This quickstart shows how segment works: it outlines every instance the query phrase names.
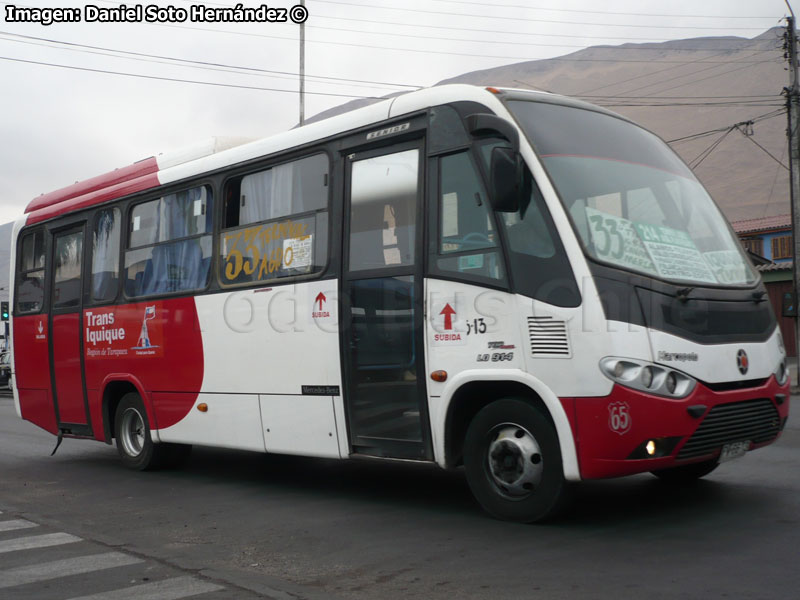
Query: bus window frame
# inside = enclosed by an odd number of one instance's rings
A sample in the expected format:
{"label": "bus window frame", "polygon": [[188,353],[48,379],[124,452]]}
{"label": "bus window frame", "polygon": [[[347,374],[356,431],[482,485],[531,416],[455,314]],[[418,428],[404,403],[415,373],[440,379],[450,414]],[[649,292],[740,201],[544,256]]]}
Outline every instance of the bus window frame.
{"label": "bus window frame", "polygon": [[[50,257],[52,235],[46,225],[37,225],[23,229],[17,234],[17,243],[14,278],[14,300],[11,312],[11,317],[44,314],[49,313],[49,300],[48,296],[50,288],[48,278],[51,270]],[[42,284],[42,299],[39,309],[34,311],[20,311],[18,307],[19,301],[19,288],[24,274],[41,271],[43,275]],[[44,263],[40,269],[36,268],[27,270],[22,270],[23,252],[23,245],[25,238],[29,235],[34,235],[40,232],[43,236]]]}
{"label": "bus window frame", "polygon": [[[117,200],[97,207],[87,218],[87,222],[90,226],[87,248],[88,262],[87,271],[85,275],[88,288],[85,293],[84,306],[107,306],[119,303],[121,292],[124,288],[123,284],[125,245],[127,241],[125,234],[126,215],[125,208],[125,202]],[[93,283],[94,251],[94,233],[101,213],[107,210],[117,210],[120,219],[118,263],[119,267],[118,280],[116,292],[112,298],[107,300],[96,300],[94,296]]]}
{"label": "bus window frame", "polygon": [[[334,204],[335,182],[334,171],[336,164],[329,149],[326,145],[300,149],[299,153],[295,148],[291,153],[260,159],[257,164],[249,164],[247,168],[226,173],[219,184],[219,192],[221,200],[217,209],[218,222],[215,237],[213,265],[216,273],[216,282],[221,291],[263,287],[322,279],[328,274],[331,267],[333,250],[332,227],[335,215]],[[290,219],[314,217],[323,211],[328,214],[326,252],[326,260],[319,270],[309,273],[234,283],[227,283],[223,281],[224,260],[221,253],[222,239],[226,233],[249,226],[254,227]],[[276,218],[228,227],[224,227],[226,214],[225,195],[229,186],[236,181],[240,182],[246,176],[267,171],[279,166],[299,161],[317,155],[324,155],[327,160],[327,193],[325,207],[286,215]]]}
{"label": "bus window frame", "polygon": [[[113,302],[118,304],[122,301],[133,303],[141,301],[162,298],[181,297],[201,295],[209,292],[214,280],[213,273],[214,266],[213,255],[216,250],[218,241],[218,225],[219,213],[218,208],[212,207],[212,218],[211,229],[207,232],[134,247],[130,247],[132,214],[135,207],[177,193],[199,187],[208,187],[211,193],[212,205],[216,202],[218,187],[214,183],[213,179],[207,175],[202,179],[191,181],[182,181],[172,185],[149,190],[140,198],[129,200],[125,207],[126,201],[120,199],[98,207],[98,210],[118,206],[124,215],[120,246],[120,282],[121,292]],[[205,285],[200,288],[131,296],[127,293],[126,286],[128,268],[125,264],[126,252],[133,250],[138,250],[171,244],[176,242],[201,238],[207,236],[211,236],[211,247],[212,259],[209,265],[209,273]]]}
{"label": "bus window frame", "polygon": [[439,196],[440,192],[441,168],[440,158],[467,151],[484,194],[484,202],[489,203],[487,188],[487,175],[479,158],[478,147],[486,138],[480,138],[465,145],[453,147],[428,157],[428,170],[433,176],[428,178],[427,198],[431,199],[426,207],[428,220],[427,237],[426,276],[440,280],[479,285],[491,289],[507,292],[513,291],[512,275],[508,268],[508,255],[504,233],[499,225],[499,220],[490,204],[489,213],[493,221],[498,242],[495,248],[502,263],[502,276],[498,279],[475,275],[464,272],[460,273],[441,269],[436,265],[439,258],[452,257],[475,252],[468,251],[462,252],[441,253],[441,204]]}
{"label": "bus window frame", "polygon": [[[86,241],[87,235],[87,226],[91,221],[91,214],[80,212],[75,215],[76,219],[60,220],[54,221],[50,230],[50,252],[54,253],[56,249],[55,240],[58,237],[80,232],[82,237],[81,241],[82,247],[80,265],[80,285],[78,297],[79,301],[77,311],[74,305],[58,305],[53,297],[49,298],[49,315],[56,315],[82,311],[87,302],[87,289],[86,284],[87,276],[90,272],[90,265],[87,265],[88,254]],[[50,295],[52,296],[55,288],[57,270],[55,256],[52,256],[46,274],[48,280]]]}
{"label": "bus window frame", "polygon": [[[434,205],[431,217],[435,217],[434,229],[430,229],[430,236],[434,239],[431,245],[430,272],[437,272],[437,278],[474,283],[506,291],[510,289],[510,273],[507,266],[508,261],[498,216],[491,206],[488,195],[487,177],[483,171],[472,144],[469,146],[441,153],[436,156],[435,179],[430,197]],[[496,237],[496,245],[484,248],[446,252],[441,251],[444,240],[442,235],[443,205],[441,194],[442,170],[442,159],[465,152],[472,166],[480,188],[482,202],[487,208],[487,214]],[[491,253],[495,252],[501,262],[501,276],[498,278],[440,269],[437,264],[439,259]]]}

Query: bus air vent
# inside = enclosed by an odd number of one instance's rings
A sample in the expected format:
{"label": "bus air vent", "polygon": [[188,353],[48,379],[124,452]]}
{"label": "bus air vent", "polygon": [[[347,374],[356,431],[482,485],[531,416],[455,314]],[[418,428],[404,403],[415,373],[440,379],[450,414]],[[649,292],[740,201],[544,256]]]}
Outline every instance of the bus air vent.
{"label": "bus air vent", "polygon": [[780,430],[780,417],[772,401],[768,399],[758,399],[714,406],[695,432],[678,452],[677,459],[688,459],[712,454],[727,443],[749,440],[755,444],[769,442],[777,436]]}
{"label": "bus air vent", "polygon": [[546,316],[540,317],[528,317],[528,326],[532,355],[536,357],[541,356],[551,356],[568,358],[571,354],[565,321]]}

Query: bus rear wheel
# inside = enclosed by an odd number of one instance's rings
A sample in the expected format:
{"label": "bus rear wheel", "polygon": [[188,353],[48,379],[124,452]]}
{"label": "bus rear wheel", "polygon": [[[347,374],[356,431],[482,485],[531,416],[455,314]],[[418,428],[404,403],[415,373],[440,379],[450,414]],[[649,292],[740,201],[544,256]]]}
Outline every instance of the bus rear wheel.
{"label": "bus rear wheel", "polygon": [[161,443],[156,445],[152,440],[151,431],[144,406],[139,394],[131,392],[123,396],[117,408],[115,416],[115,435],[117,448],[124,465],[135,470],[150,470],[168,466],[179,466],[187,461],[191,452],[191,445]]}
{"label": "bus rear wheel", "polygon": [[473,494],[486,512],[500,519],[521,522],[538,522],[556,516],[564,505],[567,485],[564,479],[560,447],[554,427],[542,413],[524,400],[511,398],[495,401],[479,411],[470,424],[465,438],[464,463],[468,483]]}

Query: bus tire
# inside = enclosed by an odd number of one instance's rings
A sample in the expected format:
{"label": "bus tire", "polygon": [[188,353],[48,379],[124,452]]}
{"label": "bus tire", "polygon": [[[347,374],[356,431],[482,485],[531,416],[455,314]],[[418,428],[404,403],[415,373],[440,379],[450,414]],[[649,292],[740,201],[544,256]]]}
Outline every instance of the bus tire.
{"label": "bus tire", "polygon": [[719,466],[719,462],[715,459],[709,461],[691,464],[659,470],[652,471],[653,474],[664,482],[678,485],[691,483],[707,475],[713,471]]}
{"label": "bus tire", "polygon": [[486,512],[499,519],[520,522],[538,522],[556,516],[564,506],[567,494],[567,484],[564,478],[561,454],[557,434],[551,422],[531,404],[521,399],[510,398],[495,401],[480,410],[472,420],[466,434],[464,446],[464,463],[467,481],[473,494]]}
{"label": "bus tire", "polygon": [[165,457],[167,449],[164,445],[153,443],[146,411],[138,393],[130,392],[121,399],[115,414],[115,425],[114,429],[117,448],[124,465],[132,469],[140,471],[154,469],[161,466]]}

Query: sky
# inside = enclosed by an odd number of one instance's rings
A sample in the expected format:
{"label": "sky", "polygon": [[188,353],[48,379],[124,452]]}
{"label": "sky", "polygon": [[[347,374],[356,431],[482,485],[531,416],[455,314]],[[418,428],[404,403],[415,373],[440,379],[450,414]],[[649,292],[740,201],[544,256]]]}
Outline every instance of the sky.
{"label": "sky", "polygon": [[[277,0],[268,7],[286,9],[286,22],[247,23],[217,19],[199,20],[197,4],[209,9],[262,6],[260,0],[118,2],[113,0],[59,1],[0,2],[0,225],[19,217],[33,197],[155,155],[188,146],[214,136],[259,138],[292,128],[299,121],[299,82],[300,26],[289,17],[302,18],[303,9],[291,9],[301,0]],[[475,70],[569,54],[589,46],[652,42],[708,36],[754,37],[775,26],[789,13],[784,0],[606,0],[602,5],[589,0],[403,0],[306,0],[305,43],[306,98],[306,117],[358,97],[375,96],[432,85],[445,78]],[[8,7],[23,9],[57,7],[74,8],[81,22],[19,22],[20,12]],[[130,14],[122,24],[86,19],[122,5],[149,17],[150,23]]]}

